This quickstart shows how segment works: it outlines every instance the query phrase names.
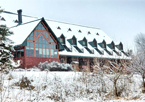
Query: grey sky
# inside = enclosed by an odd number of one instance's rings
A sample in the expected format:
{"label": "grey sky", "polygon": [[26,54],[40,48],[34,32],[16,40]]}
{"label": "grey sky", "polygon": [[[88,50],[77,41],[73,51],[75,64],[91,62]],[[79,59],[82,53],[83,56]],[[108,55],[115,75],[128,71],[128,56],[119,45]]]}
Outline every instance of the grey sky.
{"label": "grey sky", "polygon": [[124,45],[125,49],[134,49],[134,39],[136,35],[140,33],[140,32],[145,33],[145,0],[0,0],[0,6],[6,10],[8,11],[17,12],[18,8],[23,10],[23,14],[39,17],[44,17],[48,19],[53,20],[65,22],[82,25],[93,27],[100,28],[109,36],[115,41],[120,42],[118,41],[122,41]]}

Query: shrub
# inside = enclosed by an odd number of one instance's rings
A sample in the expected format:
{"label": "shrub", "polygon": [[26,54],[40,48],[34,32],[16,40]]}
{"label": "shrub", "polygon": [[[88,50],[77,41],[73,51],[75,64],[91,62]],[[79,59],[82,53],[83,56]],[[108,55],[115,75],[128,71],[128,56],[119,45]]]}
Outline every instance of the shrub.
{"label": "shrub", "polygon": [[57,71],[72,71],[73,70],[72,65],[68,64],[61,63],[53,61],[54,62],[48,63],[47,61],[43,63],[40,62],[38,65],[38,69],[39,68],[42,70]]}

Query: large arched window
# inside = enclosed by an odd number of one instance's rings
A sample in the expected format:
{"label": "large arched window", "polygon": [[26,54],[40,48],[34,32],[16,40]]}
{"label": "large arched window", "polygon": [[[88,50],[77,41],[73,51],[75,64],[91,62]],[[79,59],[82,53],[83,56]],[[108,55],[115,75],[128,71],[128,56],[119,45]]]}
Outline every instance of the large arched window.
{"label": "large arched window", "polygon": [[42,23],[39,23],[39,24],[36,28],[30,35],[27,39],[26,55],[28,56],[39,57],[45,57],[54,58],[58,58],[58,51],[57,46],[56,48],[57,43],[53,37],[50,32],[47,31],[45,27],[44,27]]}

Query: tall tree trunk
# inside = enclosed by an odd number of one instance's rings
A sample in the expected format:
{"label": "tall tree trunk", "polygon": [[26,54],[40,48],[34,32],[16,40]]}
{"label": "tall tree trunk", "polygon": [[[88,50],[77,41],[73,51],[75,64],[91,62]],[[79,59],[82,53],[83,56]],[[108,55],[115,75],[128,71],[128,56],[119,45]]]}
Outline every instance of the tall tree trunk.
{"label": "tall tree trunk", "polygon": [[115,97],[118,97],[117,91],[117,87],[116,84],[117,80],[115,80],[114,83],[114,93]]}
{"label": "tall tree trunk", "polygon": [[117,82],[120,76],[120,73],[116,75],[114,81],[114,94],[117,98],[119,96],[118,93],[117,86]]}

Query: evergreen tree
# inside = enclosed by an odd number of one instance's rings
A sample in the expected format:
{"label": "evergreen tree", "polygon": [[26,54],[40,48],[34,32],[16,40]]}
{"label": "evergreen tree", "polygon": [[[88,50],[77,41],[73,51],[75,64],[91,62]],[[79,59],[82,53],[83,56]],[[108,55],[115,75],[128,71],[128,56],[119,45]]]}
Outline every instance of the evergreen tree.
{"label": "evergreen tree", "polygon": [[[12,52],[14,51],[12,44],[12,42],[9,38],[8,40],[8,36],[12,35],[14,33],[8,30],[10,29],[5,25],[0,25],[0,70],[5,72],[11,69],[12,69],[13,66],[12,65],[14,64]],[[0,13],[2,13],[2,10],[0,10]]]}

